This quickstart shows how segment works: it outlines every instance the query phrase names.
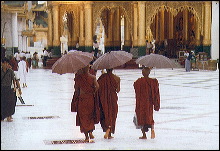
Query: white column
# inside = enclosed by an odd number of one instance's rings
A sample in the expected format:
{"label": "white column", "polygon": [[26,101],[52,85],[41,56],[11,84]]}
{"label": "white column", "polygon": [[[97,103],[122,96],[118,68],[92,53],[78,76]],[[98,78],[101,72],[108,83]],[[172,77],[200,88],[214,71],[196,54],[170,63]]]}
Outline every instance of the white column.
{"label": "white column", "polygon": [[212,15],[213,13],[212,17],[211,32],[211,59],[214,60],[219,59],[219,1],[212,1]]}
{"label": "white column", "polygon": [[11,16],[12,22],[11,26],[12,28],[12,47],[18,47],[18,36],[17,21],[17,13],[12,13],[12,18]]}

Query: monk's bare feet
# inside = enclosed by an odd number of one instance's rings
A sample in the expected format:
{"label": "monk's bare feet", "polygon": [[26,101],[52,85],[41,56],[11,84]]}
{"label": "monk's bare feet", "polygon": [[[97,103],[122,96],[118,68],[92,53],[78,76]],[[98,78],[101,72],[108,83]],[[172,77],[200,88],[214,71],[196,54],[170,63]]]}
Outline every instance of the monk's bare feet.
{"label": "monk's bare feet", "polygon": [[94,136],[91,131],[89,134],[90,139],[94,139]]}
{"label": "monk's bare feet", "polygon": [[105,139],[107,139],[109,135],[110,131],[110,129],[109,127],[106,131],[105,135],[104,136]]}
{"label": "monk's bare feet", "polygon": [[154,130],[151,130],[151,139],[154,139],[155,138],[155,134]]}
{"label": "monk's bare feet", "polygon": [[86,137],[85,142],[89,142],[89,138],[87,138]]}
{"label": "monk's bare feet", "polygon": [[110,139],[115,138],[113,136],[109,136],[108,139]]}
{"label": "monk's bare feet", "polygon": [[145,136],[141,136],[143,137],[139,137],[139,139],[147,139],[147,137]]}

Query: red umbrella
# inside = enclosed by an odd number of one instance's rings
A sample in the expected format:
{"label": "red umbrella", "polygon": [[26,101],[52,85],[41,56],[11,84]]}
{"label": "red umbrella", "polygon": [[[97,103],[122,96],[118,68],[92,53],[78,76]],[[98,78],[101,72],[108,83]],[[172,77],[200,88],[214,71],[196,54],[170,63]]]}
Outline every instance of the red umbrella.
{"label": "red umbrella", "polygon": [[52,69],[52,73],[64,74],[67,73],[74,73],[78,71],[80,69],[88,65],[93,59],[93,54],[88,52],[84,52],[75,50],[71,50],[65,55],[60,58],[53,64]]}

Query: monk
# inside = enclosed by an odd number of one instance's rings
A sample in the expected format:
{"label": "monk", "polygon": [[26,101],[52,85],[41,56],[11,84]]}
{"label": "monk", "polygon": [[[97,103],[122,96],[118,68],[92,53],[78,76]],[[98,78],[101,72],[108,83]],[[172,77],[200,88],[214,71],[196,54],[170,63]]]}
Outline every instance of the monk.
{"label": "monk", "polygon": [[114,69],[106,69],[107,73],[103,73],[98,79],[99,87],[100,85],[98,92],[98,97],[97,97],[100,103],[100,123],[104,133],[105,132],[106,132],[104,136],[105,139],[109,139],[113,138],[111,135],[112,132],[114,135],[116,121],[118,110],[118,103],[117,105],[118,98],[117,93],[119,93],[120,89],[120,78],[112,73],[112,70]]}
{"label": "monk", "polygon": [[155,137],[154,127],[153,112],[153,108],[155,111],[159,111],[160,107],[160,101],[159,86],[158,81],[157,79],[149,78],[149,73],[150,75],[151,68],[147,67],[143,67],[142,72],[142,74],[144,77],[139,78],[135,81],[133,86],[134,86],[136,97],[136,106],[135,110],[137,118],[137,125],[141,127],[141,129],[143,136],[138,138],[143,139],[147,139],[145,131],[146,132],[148,132],[148,128],[151,128],[151,139],[154,139]]}
{"label": "monk", "polygon": [[[90,74],[89,71],[89,66],[86,66],[86,67],[80,70],[76,75],[74,81],[75,79],[75,90],[72,102],[72,106],[73,104],[77,105],[75,107],[71,106],[71,111],[73,112],[77,112],[76,119],[76,126],[80,126],[80,131],[85,134],[85,141],[89,143],[89,139],[93,139],[94,137],[92,133],[95,128],[95,124],[98,124],[99,120],[99,109],[99,105],[95,100],[95,94],[99,87],[99,85],[97,81],[95,76]],[[78,103],[73,103],[73,102],[77,102]]]}

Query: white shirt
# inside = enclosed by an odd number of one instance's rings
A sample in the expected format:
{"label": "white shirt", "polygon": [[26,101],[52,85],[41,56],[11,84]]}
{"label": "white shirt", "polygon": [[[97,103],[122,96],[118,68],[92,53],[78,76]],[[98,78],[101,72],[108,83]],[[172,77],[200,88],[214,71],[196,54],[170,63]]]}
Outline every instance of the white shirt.
{"label": "white shirt", "polygon": [[20,55],[17,51],[14,55],[14,57],[17,58],[15,59],[19,61],[20,59]]}
{"label": "white shirt", "polygon": [[48,52],[45,50],[43,54],[43,56],[48,56]]}

